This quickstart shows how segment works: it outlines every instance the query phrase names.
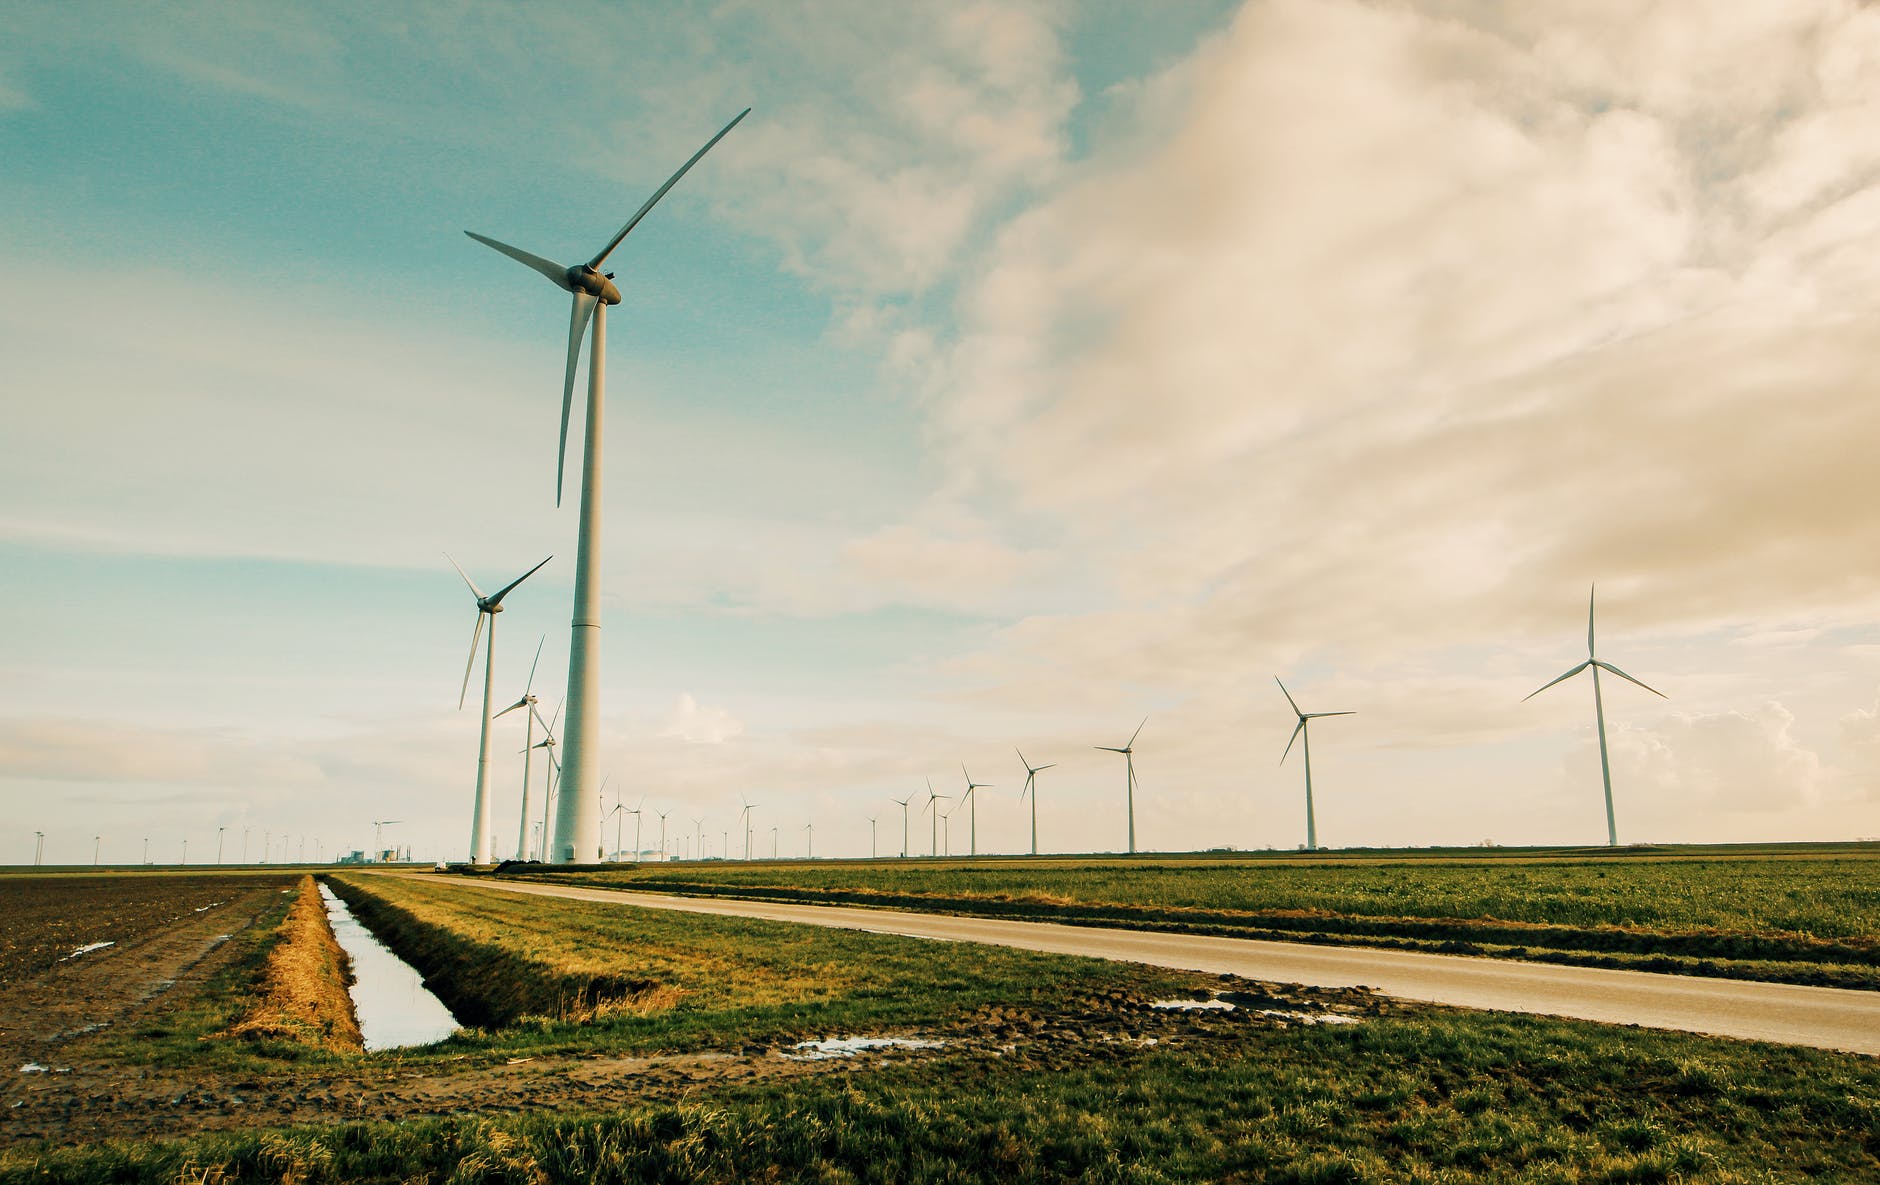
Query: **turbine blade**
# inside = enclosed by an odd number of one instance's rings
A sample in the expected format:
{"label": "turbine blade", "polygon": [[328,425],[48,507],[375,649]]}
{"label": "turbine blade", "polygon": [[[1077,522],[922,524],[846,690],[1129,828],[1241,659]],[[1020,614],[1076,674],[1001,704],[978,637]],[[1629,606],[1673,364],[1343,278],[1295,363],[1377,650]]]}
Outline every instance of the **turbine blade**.
{"label": "turbine blade", "polygon": [[1589,658],[1595,653],[1594,610],[1594,599],[1596,595],[1596,583],[1589,590],[1588,636],[1587,634]]}
{"label": "turbine blade", "polygon": [[463,687],[460,693],[460,711],[464,705],[467,695],[467,688],[471,672],[474,666],[478,644],[486,614],[479,608],[471,646],[465,672]]}
{"label": "turbine blade", "polygon": [[1299,735],[1306,727],[1306,719],[1302,714],[1287,745],[1279,764],[1283,765],[1292,747]]}
{"label": "turbine blade", "polygon": [[526,698],[520,700],[499,712],[495,713],[492,719],[500,718],[510,712],[527,706]]}
{"label": "turbine blade", "polygon": [[467,585],[480,602],[483,598],[483,594],[448,552],[444,552],[447,559],[459,573]]}
{"label": "turbine blade", "polygon": [[549,730],[552,734],[554,723],[558,721],[560,712],[565,704],[565,695],[559,703],[548,727]]}
{"label": "turbine blade", "polygon": [[1283,684],[1276,675],[1276,682],[1287,699],[1289,704],[1293,709],[1296,715],[1303,715],[1298,708],[1296,704]]}
{"label": "turbine blade", "polygon": [[610,254],[638,223],[694,165],[751,111],[747,108],[735,117],[703,146],[660,187],[638,210],[609,242],[589,263],[590,267],[598,269]]}
{"label": "turbine blade", "polygon": [[567,289],[566,268],[552,261],[474,232],[465,231],[467,236],[506,255],[545,276],[562,288]]}
{"label": "turbine blade", "polygon": [[598,298],[585,292],[575,292],[572,303],[564,386],[564,396],[561,414],[556,487],[556,506],[560,505],[564,479],[566,447],[574,381],[580,354],[581,344],[587,325],[598,302]]}
{"label": "turbine blade", "polygon": [[1112,747],[1096,746],[1095,748],[1101,751],[1108,751],[1118,753],[1127,753],[1126,749]]}
{"label": "turbine blade", "polygon": [[1032,772],[1036,772],[1055,767],[1055,763],[1053,763],[1034,768],[1036,769]]}
{"label": "turbine blade", "polygon": [[548,563],[554,557],[551,555],[540,562],[515,580],[501,589],[489,599],[492,607],[499,605],[506,595],[525,580]]}
{"label": "turbine blade", "polygon": [[1356,714],[1356,711],[1340,711],[1336,712],[1323,712],[1319,713],[1303,714],[1304,718],[1316,718]]}
{"label": "turbine blade", "polygon": [[1576,675],[1592,664],[1590,659],[1580,664],[1523,698],[1522,703],[1557,684]]}
{"label": "turbine blade", "polygon": [[525,701],[532,688],[533,676],[539,663],[539,659],[545,640],[545,634],[538,642],[538,649],[532,662],[528,680],[525,684]]}
{"label": "turbine blade", "polygon": [[530,711],[536,722],[542,726],[544,730],[552,735],[552,729],[548,722],[541,717],[538,710],[531,704]]}
{"label": "turbine blade", "polygon": [[1669,698],[1662,693],[1605,661],[1595,659],[1590,661],[1595,665],[1634,684],[1663,698]]}
{"label": "turbine blade", "polygon": [[1140,723],[1138,729],[1134,733],[1125,747],[1125,751],[1133,749],[1133,745],[1146,723],[1146,715],[1144,720]]}

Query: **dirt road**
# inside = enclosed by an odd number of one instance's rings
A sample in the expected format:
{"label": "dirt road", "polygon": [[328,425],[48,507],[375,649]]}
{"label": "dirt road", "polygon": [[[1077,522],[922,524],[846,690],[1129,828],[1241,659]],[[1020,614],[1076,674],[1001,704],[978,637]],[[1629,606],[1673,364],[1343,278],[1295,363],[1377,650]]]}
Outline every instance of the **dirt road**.
{"label": "dirt road", "polygon": [[1470,1008],[1527,1013],[1880,1055],[1880,994],[1839,989],[1656,974],[1363,948],[1347,948],[855,908],[696,898],[525,882],[478,880],[463,887],[618,903],[627,906],[757,918],[1094,957],[1318,987],[1366,986],[1391,997]]}

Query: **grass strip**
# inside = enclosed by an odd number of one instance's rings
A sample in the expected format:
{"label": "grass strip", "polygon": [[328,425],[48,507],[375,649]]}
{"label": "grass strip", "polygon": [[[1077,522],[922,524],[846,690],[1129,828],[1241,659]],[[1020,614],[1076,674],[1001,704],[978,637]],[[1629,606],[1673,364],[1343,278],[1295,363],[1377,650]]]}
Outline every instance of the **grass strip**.
{"label": "grass strip", "polygon": [[348,990],[352,979],[351,962],[334,937],[318,885],[311,875],[303,875],[297,884],[294,900],[276,931],[252,993],[252,1001],[241,1019],[216,1035],[254,1042],[283,1042],[306,1045],[334,1053],[362,1052],[363,1041]]}
{"label": "grass strip", "polygon": [[349,1125],[87,1149],[0,1152],[0,1183],[193,1182],[710,1182],[781,1180],[835,1182],[1147,1182],[1424,1183],[1489,1181],[1541,1185],[1622,1182],[1863,1182],[1880,1179],[1880,1067],[1872,1059],[1550,1020],[1429,1010],[1344,1027],[1255,1030],[1180,1047],[1122,1048],[1076,1065],[1036,1069],[1002,1059],[926,1059],[768,1086],[707,1088],[686,1102],[592,1113]]}
{"label": "grass strip", "polygon": [[[981,1009],[1008,1002],[1048,1011],[1079,1006],[1095,993],[1124,993],[1151,998],[1205,992],[1215,977],[1088,959],[741,918],[674,914],[596,902],[533,897],[432,876],[345,875],[333,877],[333,887],[375,933],[413,966],[459,1018],[479,1027],[430,1048],[404,1051],[406,1058],[451,1056],[471,1048],[506,1054],[565,1050],[631,1052],[737,1049],[846,1033],[899,1033],[951,1022]],[[555,1010],[563,995],[591,983],[632,983],[634,994],[620,999],[589,991],[584,1011]]]}
{"label": "grass strip", "polygon": [[1880,991],[1880,862],[1863,852],[1813,860],[1792,855],[1720,859],[1619,857],[1501,860],[1444,858],[1276,863],[1270,860],[947,861],[611,866],[549,871],[513,867],[504,875],[552,882],[797,903],[850,905],[1327,944],[1352,944]]}

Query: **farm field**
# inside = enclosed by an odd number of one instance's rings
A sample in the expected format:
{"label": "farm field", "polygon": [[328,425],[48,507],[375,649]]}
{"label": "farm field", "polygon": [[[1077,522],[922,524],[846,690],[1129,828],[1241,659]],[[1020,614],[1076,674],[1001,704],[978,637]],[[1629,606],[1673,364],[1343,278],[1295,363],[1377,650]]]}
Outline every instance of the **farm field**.
{"label": "farm field", "polygon": [[1785,848],[1403,853],[1291,853],[1129,858],[1013,858],[693,863],[587,867],[569,872],[510,867],[506,875],[649,891],[924,910],[1297,941],[1357,944],[1880,990],[1880,852],[1872,845]]}
{"label": "farm field", "polygon": [[[241,945],[226,974],[199,979],[134,1042],[79,1037],[63,1049],[68,1081],[0,1092],[0,1181],[736,1181],[767,1178],[842,1181],[1203,1181],[1243,1176],[1285,1181],[1865,1180],[1880,1172],[1880,1061],[1853,1056],[1582,1024],[1392,1004],[1356,991],[1316,992],[1086,960],[864,933],[525,898],[484,889],[467,877],[334,876],[335,888],[461,1011],[481,1009],[481,1024],[433,1047],[370,1055],[282,1042],[202,1040],[246,1008],[267,942]],[[838,1036],[900,1037],[940,1043],[826,1060],[793,1060],[799,1041]],[[1195,1011],[1151,1007],[1174,998],[1218,1003]]]}

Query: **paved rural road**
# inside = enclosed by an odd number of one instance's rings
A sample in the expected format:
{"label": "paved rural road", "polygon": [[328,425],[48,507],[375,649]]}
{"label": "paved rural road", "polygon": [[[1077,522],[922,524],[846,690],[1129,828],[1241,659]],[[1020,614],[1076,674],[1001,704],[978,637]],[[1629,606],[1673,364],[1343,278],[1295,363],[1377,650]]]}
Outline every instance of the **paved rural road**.
{"label": "paved rural road", "polygon": [[465,886],[696,913],[741,916],[952,941],[974,942],[1322,987],[1367,986],[1391,997],[1470,1008],[1547,1015],[1880,1055],[1880,992],[1872,992],[1588,968],[1355,947],[1338,947],[869,909],[686,897],[526,882],[479,880]]}

